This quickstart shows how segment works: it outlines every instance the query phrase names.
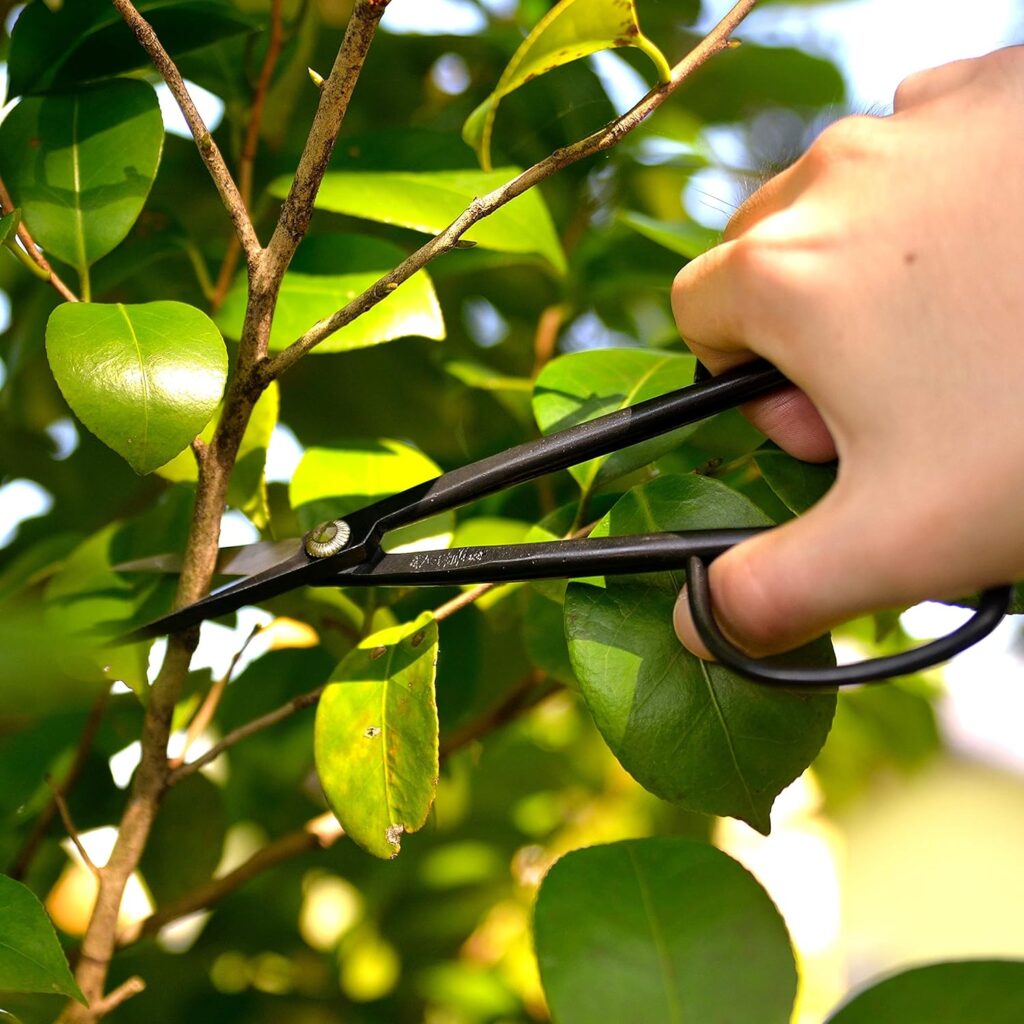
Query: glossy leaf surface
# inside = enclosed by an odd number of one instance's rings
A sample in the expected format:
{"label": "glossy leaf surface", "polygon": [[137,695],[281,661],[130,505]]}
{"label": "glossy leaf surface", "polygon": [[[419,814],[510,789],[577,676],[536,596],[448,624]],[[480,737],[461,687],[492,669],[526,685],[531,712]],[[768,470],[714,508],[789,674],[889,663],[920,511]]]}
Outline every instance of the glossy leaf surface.
{"label": "glossy leaf surface", "polygon": [[67,93],[21,100],[0,126],[0,173],[42,248],[82,272],[124,240],[142,210],[155,177],[162,150],[164,128],[154,88],[140,81],[117,80]]}
{"label": "glossy leaf surface", "polygon": [[692,221],[672,222],[663,222],[634,211],[620,213],[618,220],[643,236],[669,250],[691,260],[705,252],[721,241],[721,233],[698,224]]}
{"label": "glossy leaf surface", "polygon": [[0,991],[49,993],[65,995],[87,1004],[73,978],[53,927],[43,907],[30,889],[13,879],[0,875],[0,979]]}
{"label": "glossy leaf surface", "polygon": [[[489,172],[459,170],[445,171],[384,171],[372,172],[336,171],[326,173],[316,201],[316,208],[355,217],[395,225],[433,235],[439,233],[464,212],[474,198],[482,196],[507,183],[520,172],[517,168],[506,167]],[[565,258],[550,215],[539,193],[534,190],[520,196],[469,230],[464,237],[482,247],[507,253],[534,254],[542,257],[561,273],[566,269]],[[278,198],[286,197],[291,183],[289,178],[279,178],[271,184],[270,192]]]}
{"label": "glossy leaf surface", "polygon": [[[391,243],[364,235],[317,236],[306,242],[284,279],[270,337],[270,348],[276,351],[286,347],[316,322],[331,315],[364,291],[405,258],[403,251]],[[317,346],[313,352],[324,354],[362,348],[410,336],[441,340],[445,338],[444,320],[434,287],[426,271],[420,271],[368,311]],[[217,320],[228,337],[239,338],[244,320],[247,292],[244,274],[231,290]]]}
{"label": "glossy leaf surface", "polygon": [[[9,63],[9,96],[48,91],[149,66],[149,59],[116,9],[106,0],[71,0],[60,5],[29,3],[17,20],[12,33]],[[152,26],[165,49],[173,56],[199,48],[217,40],[252,30],[258,24],[229,3],[218,0],[140,0],[134,5]]]}
{"label": "glossy leaf surface", "polygon": [[541,976],[553,1019],[562,1024],[634,1024],[639,1021],[714,1022],[718,1024],[787,1024],[796,990],[796,968],[784,922],[768,895],[741,865],[709,845],[672,837],[624,841],[575,851],[560,859],[547,874],[538,895],[535,913],[535,940]]}
{"label": "glossy leaf surface", "polygon": [[438,645],[437,626],[428,615],[413,623],[381,631],[362,641],[336,668],[318,706],[315,733],[315,760],[324,793],[348,836],[375,856],[391,860],[399,853],[402,835],[417,831],[424,824],[432,804],[438,776],[438,720],[434,690]]}
{"label": "glossy leaf surface", "polygon": [[[549,434],[692,384],[695,362],[692,356],[638,349],[597,349],[560,356],[546,365],[535,382],[533,398],[534,417],[543,434]],[[570,468],[570,472],[586,494],[606,482],[629,473],[675,448],[698,429],[699,424],[692,424],[651,440]]]}
{"label": "glossy leaf surface", "polygon": [[869,988],[854,998],[828,1020],[828,1024],[963,1024],[969,1020],[988,1024],[1016,1024],[1024,1018],[1024,961],[992,960],[934,964],[901,973]]}
{"label": "glossy leaf surface", "polygon": [[[696,811],[739,818],[766,835],[770,828],[769,813],[775,796],[810,764],[828,734],[836,703],[835,693],[796,691],[759,686],[714,663],[704,662],[681,647],[673,629],[672,608],[684,580],[681,570],[640,577],[608,577],[603,587],[574,581],[566,592],[565,621],[571,659],[585,699],[603,736],[625,769],[652,793]],[[628,492],[596,527],[593,536],[692,529],[768,525],[765,516],[745,498],[713,480],[693,475],[661,478]],[[834,664],[830,643],[821,641],[786,657],[796,664]]]}
{"label": "glossy leaf surface", "polygon": [[642,49],[655,64],[659,80],[665,83],[672,73],[663,54],[639,29],[635,0],[561,0],[537,24],[514,54],[494,90],[470,116],[463,128],[463,138],[476,152],[484,170],[491,170],[491,138],[498,105],[501,99],[531,80],[561,66],[602,50],[628,46]]}
{"label": "glossy leaf surface", "polygon": [[221,335],[210,319],[196,308],[177,302],[156,302],[138,305],[63,304],[53,311],[46,328],[47,358],[61,391],[76,415],[98,438],[124,457],[139,474],[154,471],[187,446],[209,421],[221,399],[227,372],[227,355]]}

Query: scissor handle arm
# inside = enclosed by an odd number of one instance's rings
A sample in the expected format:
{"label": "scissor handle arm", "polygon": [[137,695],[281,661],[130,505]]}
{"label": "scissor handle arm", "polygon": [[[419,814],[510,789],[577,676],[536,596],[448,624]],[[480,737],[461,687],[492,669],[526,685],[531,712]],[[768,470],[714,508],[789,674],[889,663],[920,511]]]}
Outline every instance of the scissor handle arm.
{"label": "scissor handle arm", "polygon": [[737,672],[759,683],[783,687],[824,688],[881,681],[923,670],[951,658],[991,633],[1008,611],[1013,587],[1002,585],[985,590],[981,595],[977,611],[966,623],[950,634],[908,651],[847,665],[817,668],[787,666],[774,659],[755,659],[744,653],[727,640],[715,620],[708,578],[707,560],[695,554],[687,562],[688,600],[698,633],[705,644],[718,661]]}
{"label": "scissor handle arm", "polygon": [[777,390],[790,383],[780,371],[765,360],[756,360],[709,379],[526,443],[459,468],[373,504],[359,513],[373,519],[377,532],[391,530],[458,507],[514,485],[617,451],[711,416]]}

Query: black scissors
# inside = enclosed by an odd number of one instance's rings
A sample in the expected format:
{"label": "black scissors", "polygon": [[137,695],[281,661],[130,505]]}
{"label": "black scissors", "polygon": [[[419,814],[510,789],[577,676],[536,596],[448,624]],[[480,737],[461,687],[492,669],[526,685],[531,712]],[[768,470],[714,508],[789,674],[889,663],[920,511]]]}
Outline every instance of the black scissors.
{"label": "black scissors", "polygon": [[[714,618],[706,568],[715,557],[766,528],[698,530],[388,554],[380,546],[386,533],[526,481],[638,443],[788,386],[787,377],[762,359],[712,378],[699,368],[694,384],[466,465],[319,526],[298,540],[256,544],[227,553],[217,571],[244,577],[141,628],[128,639],[144,639],[175,632],[304,585],[336,587],[450,585],[641,573],[686,568],[690,608],[700,635],[711,652],[723,664],[756,682],[781,686],[824,688],[882,680],[927,668],[953,656],[992,632],[1009,608],[1011,586],[998,586],[984,591],[972,619],[947,636],[903,653],[836,667],[811,668],[779,665],[776,659],[760,660],[749,657],[725,639]],[[118,566],[123,570],[153,568],[153,559]]]}

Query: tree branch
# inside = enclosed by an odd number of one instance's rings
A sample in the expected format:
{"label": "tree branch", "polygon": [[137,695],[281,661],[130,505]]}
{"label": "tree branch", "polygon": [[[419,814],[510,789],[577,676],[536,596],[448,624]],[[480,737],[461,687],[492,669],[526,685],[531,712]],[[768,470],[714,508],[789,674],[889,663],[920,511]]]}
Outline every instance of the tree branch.
{"label": "tree branch", "polygon": [[758,0],[740,0],[709,34],[685,57],[673,67],[669,81],[655,87],[628,112],[589,136],[555,152],[488,194],[478,198],[450,225],[341,309],[314,325],[287,348],[264,363],[261,372],[268,381],[280,376],[325,339],[353,321],[385,298],[401,284],[440,255],[453,249],[471,227],[559,171],[581,160],[614,147],[666,101],[687,78],[715,54],[728,47],[731,34]]}
{"label": "tree branch", "polygon": [[98,881],[100,875],[99,870],[82,843],[78,830],[74,823],[65,799],[51,777],[47,774],[46,781],[51,788],[53,799],[66,831],[86,867]]}
{"label": "tree branch", "polygon": [[[238,173],[239,192],[246,209],[251,212],[253,187],[254,165],[259,143],[265,105],[276,66],[281,52],[284,34],[283,27],[283,0],[272,0],[270,18],[268,46],[260,71],[250,110],[248,125],[239,160]],[[214,312],[220,308],[228,292],[236,271],[240,249],[239,241],[235,236],[230,241],[219,271],[216,284],[211,297],[211,306]]]}
{"label": "tree branch", "polygon": [[154,934],[167,924],[187,915],[210,907],[238,889],[248,881],[272,867],[307,852],[329,847],[344,835],[344,831],[332,814],[328,813],[311,820],[304,827],[277,839],[259,850],[240,866],[222,877],[213,879],[177,900],[159,909],[149,917],[128,929],[119,937],[119,945],[123,947],[134,943],[144,936]]}
{"label": "tree branch", "polygon": [[130,0],[111,0],[164,80],[175,99],[192,134],[203,160],[234,226],[236,235],[251,265],[258,260],[262,250],[244,202],[220,151],[193,102],[179,70],[159,40],[150,24],[142,16]]}
{"label": "tree branch", "polygon": [[298,712],[317,703],[326,686],[322,686],[298,696],[264,715],[245,723],[227,734],[224,738],[195,760],[178,766],[168,777],[168,785],[172,786],[216,759],[226,750],[252,735],[272,726]]}
{"label": "tree branch", "polygon": [[[21,241],[28,256],[44,274],[49,282],[58,293],[68,302],[76,302],[80,301],[77,295],[72,291],[52,268],[45,256],[35,242],[23,220],[17,228],[17,236]],[[16,208],[4,183],[0,178],[0,213],[10,213]]]}
{"label": "tree branch", "polygon": [[132,976],[97,1003],[91,1006],[91,1012],[94,1019],[98,1020],[112,1012],[129,999],[141,993],[146,987],[145,981],[140,976]]}

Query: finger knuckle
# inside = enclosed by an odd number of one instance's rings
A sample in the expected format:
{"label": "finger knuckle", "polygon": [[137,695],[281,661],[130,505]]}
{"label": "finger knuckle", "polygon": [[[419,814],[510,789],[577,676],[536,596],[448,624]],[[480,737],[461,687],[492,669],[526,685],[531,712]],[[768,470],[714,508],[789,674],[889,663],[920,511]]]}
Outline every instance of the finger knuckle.
{"label": "finger knuckle", "polygon": [[876,151],[884,131],[884,120],[870,115],[855,115],[835,121],[823,130],[808,149],[802,159],[806,168],[815,173],[831,171],[837,166],[859,159]]}

